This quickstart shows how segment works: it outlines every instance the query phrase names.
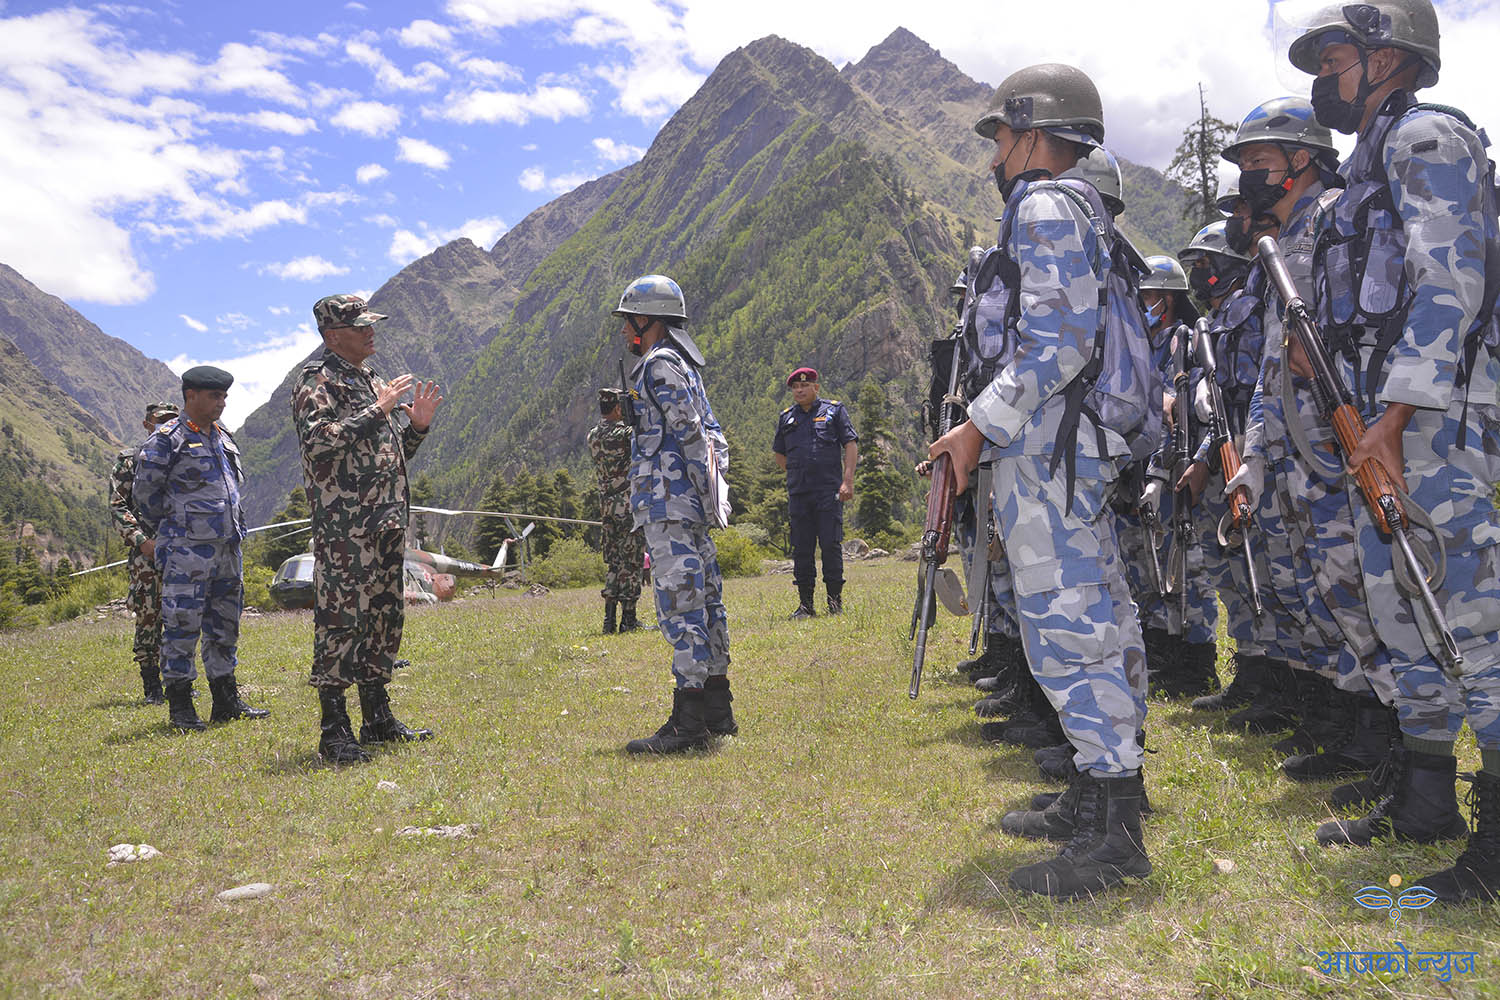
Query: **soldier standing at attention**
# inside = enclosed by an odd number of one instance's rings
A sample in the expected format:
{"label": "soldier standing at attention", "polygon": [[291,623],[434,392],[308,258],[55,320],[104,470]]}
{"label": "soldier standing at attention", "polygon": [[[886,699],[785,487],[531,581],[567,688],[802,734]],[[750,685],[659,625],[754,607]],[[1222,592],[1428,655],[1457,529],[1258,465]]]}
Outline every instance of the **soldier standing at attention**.
{"label": "soldier standing at attention", "polygon": [[[145,704],[156,705],[164,703],[160,667],[160,651],[162,631],[161,610],[161,579],[154,564],[155,539],[142,528],[136,511],[133,492],[139,448],[126,448],[119,451],[111,476],[110,506],[113,523],[128,547],[129,586],[127,604],[137,620],[132,651],[142,679]],[[158,425],[178,416],[179,408],[170,402],[159,402],[146,405],[143,427],[149,435]]]}
{"label": "soldier standing at attention", "polygon": [[[373,325],[386,316],[369,311],[358,295],[334,295],[320,299],[312,308],[326,351],[301,367],[293,392],[292,410],[312,512],[315,598],[313,664],[309,683],[318,690],[322,712],[319,754],[336,765],[371,760],[360,744],[429,739],[432,731],[407,727],[393,715],[386,690],[400,646],[404,617],[402,578],[409,507],[407,463],[424,439],[442,397],[436,382],[418,383],[409,372],[387,382],[364,363],[375,351]],[[360,738],[356,743],[345,703],[345,689],[358,684],[362,715]],[[415,390],[412,403],[397,405],[407,390]],[[398,408],[408,419],[396,422],[391,415]]]}
{"label": "soldier standing at attention", "polygon": [[266,717],[270,712],[248,706],[239,697],[235,675],[242,594],[241,543],[246,533],[240,499],[244,480],[240,453],[228,431],[219,422],[233,375],[216,367],[198,366],[182,373],[183,406],[181,415],[159,425],[143,445],[138,458],[133,493],[140,528],[151,539],[154,564],[161,577],[163,633],[161,669],[171,726],[183,732],[205,729],[193,706],[194,652],[201,634],[203,663],[213,700],[211,722]]}
{"label": "soldier standing at attention", "polygon": [[684,293],[673,279],[655,274],[639,277],[626,288],[613,315],[624,318],[621,332],[631,353],[641,357],[630,374],[636,429],[632,450],[630,503],[635,524],[642,529],[651,560],[657,619],[664,636],[672,646],[673,711],[653,736],[627,742],[628,753],[671,753],[706,747],[710,736],[737,734],[727,671],[730,663],[727,621],[722,599],[722,579],[715,546],[709,534],[715,478],[728,470],[727,442],[709,404],[698,370],[706,360],[682,326],[687,320]]}
{"label": "soldier standing at attention", "polygon": [[[1068,840],[1058,856],[1011,872],[1007,880],[1014,889],[1061,898],[1085,897],[1152,871],[1141,836],[1142,750],[1138,734],[1144,721],[1145,660],[1140,629],[1119,558],[1114,523],[1106,507],[1122,465],[1131,459],[1130,426],[1113,426],[1103,414],[1080,423],[1073,383],[1093,368],[1105,382],[1119,374],[1091,364],[1101,319],[1121,278],[1104,239],[1113,229],[1097,191],[1085,181],[1061,177],[1105,137],[1101,99],[1092,81],[1074,66],[1048,64],[1019,69],[1001,84],[974,130],[994,144],[991,165],[1006,206],[999,243],[1000,267],[981,303],[980,344],[994,359],[994,376],[969,405],[970,419],[933,443],[929,456],[950,455],[955,486],[961,492],[982,455],[994,462],[994,519],[1011,559],[1012,579],[1028,665],[1059,715],[1079,773],[1067,792],[1044,810],[1006,815],[1002,825],[1008,831]],[[1130,382],[1137,415],[1156,406],[1149,383]],[[1130,371],[1147,369],[1143,344],[1131,346]]]}
{"label": "soldier standing at attention", "polygon": [[[1390,655],[1401,740],[1382,798],[1362,819],[1329,821],[1316,831],[1320,843],[1366,845],[1376,838],[1428,842],[1468,835],[1468,845],[1451,867],[1417,880],[1445,902],[1500,898],[1500,523],[1493,492],[1500,475],[1500,362],[1492,269],[1500,252],[1495,193],[1482,137],[1461,111],[1418,103],[1414,93],[1437,82],[1440,66],[1438,18],[1430,0],[1379,0],[1320,9],[1289,48],[1290,63],[1315,77],[1310,98],[1319,122],[1358,140],[1340,169],[1346,191],[1322,218],[1314,254],[1311,296],[1320,325],[1368,429],[1344,460],[1351,469],[1377,460],[1406,492],[1405,508],[1429,511],[1433,529],[1412,532],[1422,545],[1443,549],[1446,573],[1431,586],[1463,663],[1447,665],[1433,616],[1398,585],[1393,552],[1361,497],[1350,497],[1371,626]],[[1467,829],[1456,802],[1454,742],[1465,720],[1474,732],[1482,760],[1470,794],[1474,829]],[[1306,359],[1290,351],[1287,366],[1307,376]]]}
{"label": "soldier standing at attention", "polygon": [[781,412],[772,448],[778,465],[786,472],[789,501],[789,522],[794,564],[793,577],[799,596],[799,606],[790,618],[797,620],[815,616],[814,593],[816,580],[815,547],[821,547],[828,613],[835,614],[842,612],[843,564],[843,505],[853,497],[853,481],[858,455],[858,436],[841,401],[819,399],[818,371],[802,366],[790,374],[786,383],[792,389],[794,405]]}
{"label": "soldier standing at attention", "polygon": [[634,527],[630,506],[630,465],[632,428],[622,420],[620,394],[622,390],[607,387],[599,390],[600,421],[588,432],[587,439],[597,476],[600,499],[602,553],[607,566],[605,583],[601,594],[605,601],[603,633],[615,634],[617,604],[620,612],[618,631],[625,632],[639,629],[636,611],[643,575],[644,538],[642,532]]}

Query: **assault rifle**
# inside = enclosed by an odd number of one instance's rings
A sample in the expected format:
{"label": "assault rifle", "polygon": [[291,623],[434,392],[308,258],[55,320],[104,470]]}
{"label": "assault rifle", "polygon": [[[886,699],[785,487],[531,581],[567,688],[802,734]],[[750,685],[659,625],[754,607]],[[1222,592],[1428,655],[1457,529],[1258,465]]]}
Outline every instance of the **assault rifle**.
{"label": "assault rifle", "polygon": [[621,408],[623,422],[633,430],[639,430],[635,406],[636,400],[635,394],[628,381],[622,358],[618,362],[621,385]]}
{"label": "assault rifle", "polygon": [[[1217,447],[1225,481],[1229,481],[1241,468],[1242,463],[1230,426],[1227,412],[1217,377],[1217,366],[1208,319],[1200,317],[1196,326],[1196,346],[1197,358],[1204,371],[1210,406],[1210,431],[1213,443]],[[1218,532],[1219,543],[1227,548],[1241,547],[1246,566],[1249,589],[1248,596],[1254,616],[1258,619],[1264,615],[1264,608],[1259,596],[1257,574],[1249,535],[1253,513],[1247,488],[1241,485],[1227,498],[1229,509],[1220,521]]]}
{"label": "assault rifle", "polygon": [[1141,522],[1147,533],[1146,539],[1147,547],[1150,557],[1150,567],[1152,575],[1152,585],[1158,599],[1164,601],[1168,595],[1168,591],[1156,541],[1157,536],[1162,532],[1157,512],[1153,506],[1141,505],[1139,511]]}
{"label": "assault rifle", "polygon": [[[1179,482],[1191,463],[1189,426],[1190,396],[1187,342],[1184,329],[1180,329],[1176,337],[1177,370],[1174,376],[1174,390],[1172,456],[1172,482]],[[1169,592],[1175,585],[1180,609],[1179,634],[1185,634],[1188,614],[1188,553],[1194,541],[1195,533],[1191,507],[1191,490],[1186,487],[1174,493],[1172,520],[1174,539],[1173,555],[1178,568],[1175,578],[1168,586]]]}
{"label": "assault rifle", "polygon": [[[1390,536],[1398,555],[1393,561],[1397,582],[1409,598],[1415,598],[1428,615],[1443,647],[1444,670],[1455,677],[1461,674],[1464,660],[1433,592],[1433,586],[1441,586],[1441,575],[1432,556],[1420,561],[1409,533],[1411,515],[1402,501],[1411,502],[1397,486],[1390,472],[1376,459],[1366,459],[1355,471],[1355,478],[1380,530]],[[1354,453],[1367,431],[1352,394],[1337,371],[1307,304],[1298,292],[1274,239],[1263,236],[1257,243],[1258,254],[1283,301],[1292,335],[1306,356],[1312,370],[1312,392],[1320,417],[1332,427],[1344,456]]]}

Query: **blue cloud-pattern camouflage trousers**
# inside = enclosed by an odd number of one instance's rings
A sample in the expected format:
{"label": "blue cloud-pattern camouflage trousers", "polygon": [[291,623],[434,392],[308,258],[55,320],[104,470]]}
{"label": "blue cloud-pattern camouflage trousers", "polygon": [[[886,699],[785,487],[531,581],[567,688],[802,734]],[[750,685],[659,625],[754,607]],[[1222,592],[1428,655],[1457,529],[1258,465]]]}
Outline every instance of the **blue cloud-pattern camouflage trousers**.
{"label": "blue cloud-pattern camouflage trousers", "polygon": [[656,521],[643,525],[647,550],[650,555],[658,626],[673,648],[672,671],[678,689],[702,688],[708,676],[726,675],[730,661],[727,619],[722,599],[722,578],[715,547],[705,524],[681,521]]}
{"label": "blue cloud-pattern camouflage trousers", "polygon": [[1360,562],[1375,632],[1389,651],[1397,689],[1396,701],[1402,732],[1418,738],[1453,739],[1466,716],[1482,748],[1500,748],[1500,521],[1491,492],[1500,476],[1500,414],[1494,406],[1470,405],[1466,449],[1456,448],[1461,400],[1447,411],[1417,410],[1402,438],[1407,483],[1412,501],[1430,513],[1442,536],[1440,543],[1421,530],[1411,533],[1431,547],[1441,543],[1446,553],[1446,575],[1435,595],[1465,659],[1463,679],[1455,683],[1443,673],[1432,650],[1441,648],[1427,616],[1398,590],[1393,567],[1394,548],[1379,534],[1364,498],[1352,491]]}
{"label": "blue cloud-pattern camouflage trousers", "polygon": [[201,634],[202,656],[205,675],[210,679],[233,674],[237,663],[237,646],[242,599],[241,548],[238,540],[193,540],[182,538],[158,538],[155,559],[162,581],[162,620],[161,671],[164,684],[196,678],[195,653]]}
{"label": "blue cloud-pattern camouflage trousers", "polygon": [[404,627],[404,532],[398,529],[357,536],[315,530],[313,547],[315,563],[314,651],[310,685],[342,688],[361,683],[385,683],[391,678]]}
{"label": "blue cloud-pattern camouflage trousers", "polygon": [[1065,512],[1069,500],[1063,476],[1050,477],[1045,456],[1006,456],[995,460],[994,513],[1008,552],[1024,647],[1031,670],[1059,715],[1063,729],[1076,750],[1075,766],[1101,774],[1134,774],[1141,766],[1142,754],[1137,735],[1145,719],[1146,667],[1141,631],[1118,554],[1113,515],[1105,504],[1113,484],[1079,474],[1074,485],[1071,513]]}
{"label": "blue cloud-pattern camouflage trousers", "polygon": [[132,650],[134,660],[140,667],[155,669],[159,666],[162,638],[162,593],[161,578],[152,559],[136,548],[129,557],[129,586],[126,604],[135,615],[135,630]]}

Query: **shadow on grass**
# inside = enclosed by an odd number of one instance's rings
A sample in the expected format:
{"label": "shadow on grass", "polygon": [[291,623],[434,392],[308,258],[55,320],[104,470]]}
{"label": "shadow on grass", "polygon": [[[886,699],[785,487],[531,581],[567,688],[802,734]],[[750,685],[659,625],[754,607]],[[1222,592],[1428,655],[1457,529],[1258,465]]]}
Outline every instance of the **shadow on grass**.
{"label": "shadow on grass", "polygon": [[158,719],[143,727],[127,731],[112,733],[101,741],[107,746],[128,746],[142,741],[160,738],[164,736],[184,736],[197,734],[183,734],[171,728],[165,719]]}
{"label": "shadow on grass", "polygon": [[[304,776],[312,771],[326,769],[341,769],[339,765],[327,764],[315,750],[306,750],[284,757],[279,756],[267,762],[260,770],[261,773],[272,777],[287,776]],[[358,767],[361,765],[346,765],[345,767]]]}
{"label": "shadow on grass", "polygon": [[88,705],[87,709],[99,711],[120,708],[159,708],[159,705],[147,705],[141,697],[132,697],[119,696],[99,700]]}
{"label": "shadow on grass", "polygon": [[925,908],[931,912],[955,909],[979,910],[992,915],[1003,913],[1009,915],[1013,924],[1033,926],[1042,921],[1055,922],[1064,917],[1074,917],[1089,925],[1114,924],[1130,919],[1133,912],[1152,903],[1159,895],[1148,880],[1131,880],[1098,896],[1074,900],[1057,900],[1012,889],[1007,883],[1008,874],[1019,868],[1057,856],[1062,844],[1043,841],[1030,841],[998,834],[998,849],[983,851],[973,856],[930,889],[925,896]]}

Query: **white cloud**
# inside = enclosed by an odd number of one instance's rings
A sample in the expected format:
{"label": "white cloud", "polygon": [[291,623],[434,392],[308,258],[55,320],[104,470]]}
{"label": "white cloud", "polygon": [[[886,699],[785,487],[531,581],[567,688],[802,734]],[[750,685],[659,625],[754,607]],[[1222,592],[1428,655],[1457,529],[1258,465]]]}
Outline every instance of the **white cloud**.
{"label": "white cloud", "polygon": [[312,118],[296,116],[285,112],[263,110],[242,116],[241,120],[246,123],[265,130],[300,136],[317,130],[316,122]]}
{"label": "white cloud", "polygon": [[399,125],[402,116],[400,109],[390,105],[374,101],[357,101],[346,105],[330,119],[331,123],[342,129],[373,137],[383,136],[391,132]]}
{"label": "white cloud", "polygon": [[345,45],[345,52],[357,63],[371,70],[379,87],[390,90],[428,91],[448,75],[442,68],[429,61],[420,62],[413,67],[411,74],[402,73],[382,52],[364,41],[351,41]]}
{"label": "white cloud", "polygon": [[608,138],[595,138],[591,142],[603,161],[610,164],[621,164],[635,161],[641,158],[645,153],[645,149]]}
{"label": "white cloud", "polygon": [[532,142],[524,144],[521,148],[524,151],[531,152],[535,152],[539,147],[537,143]]}
{"label": "white cloud", "polygon": [[238,312],[230,312],[214,318],[221,332],[238,332],[249,328],[255,323],[249,316]]}
{"label": "white cloud", "polygon": [[398,148],[397,157],[399,161],[408,162],[439,170],[447,169],[451,161],[451,156],[445,151],[423,140],[400,136],[397,141]]}
{"label": "white cloud", "polygon": [[349,268],[337,265],[316,254],[292,259],[283,263],[274,263],[262,268],[262,273],[267,273],[285,280],[304,281],[314,281],[329,277],[349,273]]}
{"label": "white cloud", "polygon": [[382,179],[389,175],[389,171],[379,163],[371,163],[360,166],[356,171],[356,181],[361,184],[368,184]]}
{"label": "white cloud", "polygon": [[387,257],[394,263],[403,266],[441,246],[461,237],[466,236],[481,248],[488,249],[509,229],[504,221],[497,217],[486,217],[469,220],[450,230],[434,231],[424,222],[418,224],[419,232],[401,228],[393,234]]}
{"label": "white cloud", "polygon": [[295,106],[303,106],[306,102],[299,89],[278,68],[287,57],[262,47],[233,42],[221,47],[218,60],[205,71],[200,83],[212,92],[241,92],[278,101]]}
{"label": "white cloud", "polygon": [[582,173],[570,173],[549,177],[543,169],[535,166],[524,169],[518,178],[518,184],[525,190],[533,192],[547,190],[556,195],[565,193],[595,178],[598,175]]}
{"label": "white cloud", "polygon": [[269,306],[268,311],[273,315],[278,316],[282,316],[290,314],[291,308],[287,306]]}
{"label": "white cloud", "polygon": [[266,345],[253,352],[233,357],[199,358],[181,354],[167,361],[167,366],[177,374],[199,364],[211,364],[225,369],[235,376],[235,381],[228,393],[222,422],[232,430],[237,429],[248,415],[268,400],[290,370],[322,344],[321,338],[309,321],[289,331],[266,333],[260,340]]}
{"label": "white cloud", "polygon": [[452,30],[428,19],[416,19],[398,33],[398,38],[401,44],[408,47],[442,49],[450,45],[453,40]]}
{"label": "white cloud", "polygon": [[183,320],[184,324],[189,328],[197,332],[206,332],[208,328],[206,324],[186,314],[179,314],[179,318]]}
{"label": "white cloud", "polygon": [[450,97],[442,115],[450,120],[468,124],[479,122],[492,123],[500,121],[521,125],[536,117],[559,121],[565,117],[575,117],[587,114],[589,107],[588,99],[576,89],[569,87],[543,86],[530,93],[480,90]]}
{"label": "white cloud", "polygon": [[471,57],[461,61],[457,66],[462,70],[474,76],[482,76],[499,80],[518,80],[522,79],[522,74],[519,70],[507,63],[481,57]]}

